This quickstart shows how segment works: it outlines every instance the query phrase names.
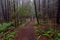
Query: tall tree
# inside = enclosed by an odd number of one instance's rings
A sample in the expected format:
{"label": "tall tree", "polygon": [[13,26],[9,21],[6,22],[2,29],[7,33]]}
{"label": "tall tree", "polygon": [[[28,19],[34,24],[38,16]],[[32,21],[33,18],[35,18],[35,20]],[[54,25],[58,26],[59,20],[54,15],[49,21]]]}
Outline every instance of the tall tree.
{"label": "tall tree", "polygon": [[57,24],[60,24],[60,0],[58,0],[58,7],[57,18],[56,20]]}
{"label": "tall tree", "polygon": [[40,0],[39,1],[39,13],[40,11]]}
{"label": "tall tree", "polygon": [[46,0],[42,0],[42,6],[43,4],[42,8],[43,10],[43,14],[42,17],[43,15],[43,19],[45,22],[46,14]]}
{"label": "tall tree", "polygon": [[15,0],[13,0],[14,6],[14,13],[16,11],[15,8]]}
{"label": "tall tree", "polygon": [[36,1],[37,0],[34,0],[35,12],[36,17],[37,21],[38,25],[39,23],[37,12]]}
{"label": "tall tree", "polygon": [[2,11],[3,16],[5,21],[7,20],[6,17],[4,10],[3,2],[4,1],[0,0]]}

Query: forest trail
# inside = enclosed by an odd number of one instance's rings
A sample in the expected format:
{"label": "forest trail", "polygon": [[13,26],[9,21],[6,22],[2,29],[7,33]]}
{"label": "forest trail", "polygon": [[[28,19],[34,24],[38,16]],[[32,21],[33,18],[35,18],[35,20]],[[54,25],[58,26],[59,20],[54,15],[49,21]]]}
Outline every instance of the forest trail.
{"label": "forest trail", "polygon": [[18,32],[14,38],[14,40],[35,40],[34,29],[34,25],[33,27],[34,20],[32,20],[27,24],[26,24],[24,28],[20,28]]}

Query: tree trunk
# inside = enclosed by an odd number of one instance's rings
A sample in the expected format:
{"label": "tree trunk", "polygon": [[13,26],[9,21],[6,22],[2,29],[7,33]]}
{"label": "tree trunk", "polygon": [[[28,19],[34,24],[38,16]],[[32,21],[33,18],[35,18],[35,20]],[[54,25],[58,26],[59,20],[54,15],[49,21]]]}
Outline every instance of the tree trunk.
{"label": "tree trunk", "polygon": [[15,0],[13,0],[14,6],[14,13],[16,11],[15,8]]}
{"label": "tree trunk", "polygon": [[36,0],[34,0],[35,12],[36,17],[37,21],[38,25],[39,23],[37,12],[36,4]]}
{"label": "tree trunk", "polygon": [[58,9],[57,16],[56,20],[57,24],[60,24],[60,0],[58,0]]}
{"label": "tree trunk", "polygon": [[39,13],[40,11],[40,0],[39,1]]}
{"label": "tree trunk", "polygon": [[4,21],[6,21],[5,12],[4,11],[4,7],[2,1],[3,0],[1,0],[1,4],[2,12],[4,19]]}

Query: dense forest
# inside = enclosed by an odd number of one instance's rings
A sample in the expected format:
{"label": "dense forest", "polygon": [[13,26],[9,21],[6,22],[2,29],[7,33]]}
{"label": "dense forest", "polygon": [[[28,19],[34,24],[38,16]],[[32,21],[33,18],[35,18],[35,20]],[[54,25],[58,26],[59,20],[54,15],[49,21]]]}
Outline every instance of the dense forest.
{"label": "dense forest", "polygon": [[[0,0],[0,40],[60,40],[60,0]],[[18,35],[18,37],[15,36]]]}

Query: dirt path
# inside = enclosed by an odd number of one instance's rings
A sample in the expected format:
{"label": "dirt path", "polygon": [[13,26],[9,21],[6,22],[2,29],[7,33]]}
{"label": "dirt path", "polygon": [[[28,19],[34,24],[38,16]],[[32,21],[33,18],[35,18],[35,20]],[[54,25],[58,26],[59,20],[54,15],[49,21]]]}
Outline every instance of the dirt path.
{"label": "dirt path", "polygon": [[30,21],[25,27],[26,28],[20,28],[19,31],[14,38],[14,40],[35,40],[34,29],[33,24],[34,20]]}

